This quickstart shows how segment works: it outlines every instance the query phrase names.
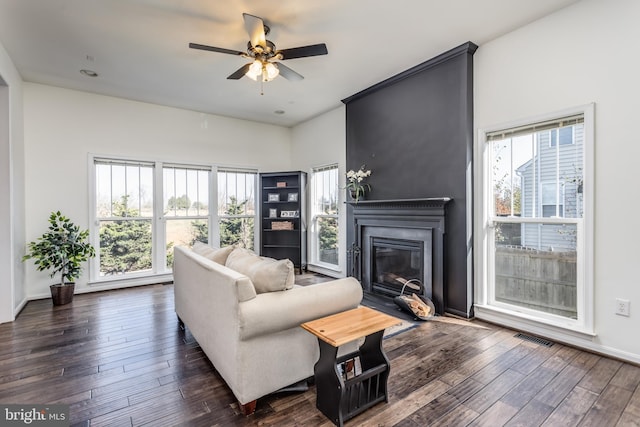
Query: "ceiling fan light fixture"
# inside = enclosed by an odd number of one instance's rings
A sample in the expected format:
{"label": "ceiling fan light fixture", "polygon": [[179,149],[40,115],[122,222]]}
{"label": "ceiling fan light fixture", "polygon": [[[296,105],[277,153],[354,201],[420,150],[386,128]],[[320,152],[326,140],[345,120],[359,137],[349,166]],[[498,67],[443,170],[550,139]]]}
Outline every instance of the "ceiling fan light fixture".
{"label": "ceiling fan light fixture", "polygon": [[251,64],[251,65],[245,75],[255,81],[257,81],[258,76],[262,76],[262,71],[263,65],[261,61],[257,59]]}
{"label": "ceiling fan light fixture", "polygon": [[243,13],[245,28],[250,38],[245,52],[195,43],[189,43],[189,48],[227,54],[254,60],[250,63],[246,63],[226,78],[230,80],[238,80],[245,76],[255,81],[266,82],[273,80],[280,75],[287,80],[294,81],[303,80],[304,77],[283,64],[271,62],[299,58],[326,55],[328,52],[325,43],[296,47],[277,51],[275,43],[265,38],[270,31],[269,27],[264,23],[263,19],[247,13]]}
{"label": "ceiling fan light fixture", "polygon": [[271,63],[266,63],[264,67],[264,74],[263,76],[265,81],[269,81],[275,79],[279,74],[279,70],[277,66],[275,64]]}

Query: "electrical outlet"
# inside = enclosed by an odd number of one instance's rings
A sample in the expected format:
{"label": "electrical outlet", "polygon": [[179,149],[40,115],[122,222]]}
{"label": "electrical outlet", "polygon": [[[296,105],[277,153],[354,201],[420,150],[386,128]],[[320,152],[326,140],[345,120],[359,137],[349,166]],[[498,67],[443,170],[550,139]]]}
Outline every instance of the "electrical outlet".
{"label": "electrical outlet", "polygon": [[617,300],[616,298],[615,314],[629,317],[630,315],[630,302],[631,301],[618,298]]}

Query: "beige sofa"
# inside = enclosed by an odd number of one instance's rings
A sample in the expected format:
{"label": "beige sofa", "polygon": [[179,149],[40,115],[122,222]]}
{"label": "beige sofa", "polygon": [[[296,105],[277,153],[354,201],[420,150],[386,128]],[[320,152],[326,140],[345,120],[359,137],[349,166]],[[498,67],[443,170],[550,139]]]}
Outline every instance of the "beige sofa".
{"label": "beige sofa", "polygon": [[[302,329],[299,325],[307,321],[357,307],[362,300],[362,287],[355,278],[345,278],[308,286],[293,285],[293,266],[289,260],[277,261],[260,257],[242,248],[215,250],[198,246],[198,252],[184,247],[175,247],[173,272],[174,278],[175,308],[180,321],[184,323],[234,394],[244,412],[250,415],[255,409],[256,399],[312,376],[314,365],[319,355],[318,343],[314,336]],[[231,268],[242,270],[245,274]]]}

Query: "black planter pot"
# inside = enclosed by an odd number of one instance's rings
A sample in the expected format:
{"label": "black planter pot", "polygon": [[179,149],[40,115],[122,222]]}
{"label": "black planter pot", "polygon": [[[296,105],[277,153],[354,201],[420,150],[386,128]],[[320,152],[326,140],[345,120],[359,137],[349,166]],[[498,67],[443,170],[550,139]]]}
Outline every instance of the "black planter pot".
{"label": "black planter pot", "polygon": [[58,284],[54,285],[51,285],[50,288],[53,304],[54,305],[64,305],[72,302],[74,294],[75,283],[66,283],[63,285]]}

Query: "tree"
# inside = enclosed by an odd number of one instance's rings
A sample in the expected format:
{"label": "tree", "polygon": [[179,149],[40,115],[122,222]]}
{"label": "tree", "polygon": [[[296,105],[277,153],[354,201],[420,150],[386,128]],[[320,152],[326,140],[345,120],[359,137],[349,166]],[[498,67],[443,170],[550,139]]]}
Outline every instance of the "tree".
{"label": "tree", "polygon": [[337,264],[338,262],[338,222],[336,218],[323,218],[319,220],[319,231],[318,235],[319,243],[319,256],[321,261]]}
{"label": "tree", "polygon": [[191,206],[191,202],[186,194],[177,198],[173,196],[167,201],[167,206],[169,210],[186,210]]}
{"label": "tree", "polygon": [[195,202],[193,202],[192,207],[193,209],[200,210],[207,210],[207,205],[204,204],[204,203],[197,201]]}
{"label": "tree", "polygon": [[[121,220],[105,221],[100,228],[100,256],[101,272],[108,275],[119,274],[152,268],[152,236],[150,220],[139,220],[123,219]],[[113,217],[129,218],[139,216],[139,212],[128,207],[128,196],[123,196],[120,202],[113,202]]]}
{"label": "tree", "polygon": [[221,218],[220,223],[220,246],[226,246],[241,243],[248,248],[253,248],[253,221],[248,218],[233,218],[234,215],[243,215],[245,212],[245,206],[249,200],[239,202],[235,196],[230,196],[225,213],[226,216],[232,216],[229,218]]}
{"label": "tree", "polygon": [[189,246],[192,246],[197,242],[208,243],[208,223],[205,221],[195,220],[191,222],[193,236]]}

